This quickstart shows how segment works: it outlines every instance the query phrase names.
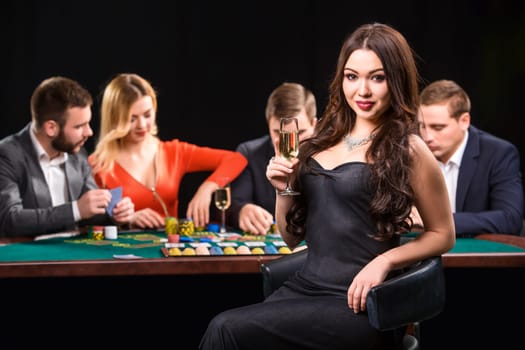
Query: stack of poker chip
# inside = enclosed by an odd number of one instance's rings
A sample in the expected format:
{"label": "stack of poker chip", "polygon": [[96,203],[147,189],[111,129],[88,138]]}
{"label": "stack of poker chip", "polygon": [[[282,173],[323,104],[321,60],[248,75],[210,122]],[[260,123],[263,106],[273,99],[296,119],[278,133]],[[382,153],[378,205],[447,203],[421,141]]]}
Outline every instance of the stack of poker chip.
{"label": "stack of poker chip", "polygon": [[116,240],[118,237],[118,230],[117,226],[113,226],[113,225],[111,226],[104,226],[104,238],[108,240]]}
{"label": "stack of poker chip", "polygon": [[166,234],[170,235],[171,234],[177,234],[178,228],[178,219],[175,217],[167,216],[165,219],[165,230]]}
{"label": "stack of poker chip", "polygon": [[89,232],[89,238],[96,240],[103,240],[104,238],[104,226],[91,226]]}
{"label": "stack of poker chip", "polygon": [[182,236],[190,236],[194,233],[195,229],[193,221],[190,219],[183,219],[185,220],[180,220],[179,225],[179,234]]}

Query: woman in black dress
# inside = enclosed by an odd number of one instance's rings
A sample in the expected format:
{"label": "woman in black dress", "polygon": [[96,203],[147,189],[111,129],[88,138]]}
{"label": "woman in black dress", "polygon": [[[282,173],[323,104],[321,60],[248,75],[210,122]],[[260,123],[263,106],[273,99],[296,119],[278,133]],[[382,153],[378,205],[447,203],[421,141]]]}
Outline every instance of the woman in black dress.
{"label": "woman in black dress", "polygon": [[[263,302],[226,311],[216,316],[210,323],[200,345],[201,350],[232,349],[399,349],[404,329],[380,332],[369,324],[366,312],[366,296],[370,288],[391,277],[390,272],[425,258],[444,253],[453,247],[455,241],[453,221],[444,180],[434,157],[417,133],[416,117],[418,89],[418,74],[412,51],[404,37],[392,27],[374,22],[361,26],[344,41],[338,60],[337,70],[330,86],[329,103],[312,137],[301,144],[299,158],[291,162],[278,156],[270,161],[266,175],[277,191],[285,188],[287,174],[294,178],[293,187],[300,192],[300,196],[277,196],[276,205],[277,226],[287,244],[293,248],[305,239],[309,250],[308,258],[302,269]],[[412,221],[410,215],[412,206],[416,207],[424,223],[425,231],[416,239],[400,246],[400,236],[411,230]]]}

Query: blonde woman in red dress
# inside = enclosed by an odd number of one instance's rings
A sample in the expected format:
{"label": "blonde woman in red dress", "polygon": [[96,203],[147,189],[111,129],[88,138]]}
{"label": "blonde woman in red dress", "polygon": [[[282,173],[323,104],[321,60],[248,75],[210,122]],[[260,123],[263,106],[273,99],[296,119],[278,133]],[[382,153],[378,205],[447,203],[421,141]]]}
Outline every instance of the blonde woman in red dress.
{"label": "blonde woman in red dress", "polygon": [[119,74],[105,87],[101,107],[101,121],[99,139],[94,152],[89,158],[97,184],[103,188],[123,187],[123,196],[129,196],[135,204],[134,226],[141,228],[159,228],[164,226],[166,216],[178,217],[178,200],[180,183],[186,173],[208,171],[212,172],[199,187],[188,205],[186,217],[192,218],[197,227],[207,225],[210,217],[209,209],[214,191],[237,177],[247,165],[247,161],[240,153],[228,150],[200,146],[175,139],[168,141],[163,141],[158,138],[156,121],[157,101],[156,94],[152,86],[148,81],[136,74]]}

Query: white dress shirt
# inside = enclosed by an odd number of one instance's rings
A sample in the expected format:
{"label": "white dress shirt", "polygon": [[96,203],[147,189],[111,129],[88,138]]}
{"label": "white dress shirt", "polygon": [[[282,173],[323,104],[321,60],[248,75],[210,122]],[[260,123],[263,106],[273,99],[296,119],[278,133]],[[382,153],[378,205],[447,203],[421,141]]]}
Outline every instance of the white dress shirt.
{"label": "white dress shirt", "polygon": [[[59,156],[51,159],[36,137],[32,127],[31,129],[30,136],[39,160],[40,165],[47,183],[53,206],[62,205],[70,200],[68,192],[67,180],[64,167],[69,155],[62,151]],[[81,219],[77,201],[73,201],[72,206],[75,222]]]}
{"label": "white dress shirt", "polygon": [[440,167],[442,171],[446,182],[450,203],[453,214],[456,212],[456,198],[457,184],[458,176],[462,158],[464,153],[468,138],[468,131],[467,131],[462,142],[459,147],[456,151],[446,163],[438,162]]}

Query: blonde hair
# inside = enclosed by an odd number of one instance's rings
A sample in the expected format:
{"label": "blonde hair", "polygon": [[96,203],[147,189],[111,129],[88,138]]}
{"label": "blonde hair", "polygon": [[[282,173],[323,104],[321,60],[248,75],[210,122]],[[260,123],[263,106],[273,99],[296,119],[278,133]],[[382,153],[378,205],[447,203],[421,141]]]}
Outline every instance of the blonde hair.
{"label": "blonde hair", "polygon": [[[154,113],[157,111],[157,103],[156,92],[148,81],[136,74],[123,73],[118,75],[110,81],[104,90],[101,105],[101,119],[99,136],[99,140],[92,158],[93,173],[104,172],[112,172],[115,160],[122,146],[121,142],[124,137],[129,133],[131,116],[130,111],[132,105],[141,98],[145,96],[150,96],[152,100]],[[157,135],[158,129],[155,123],[151,130],[151,135]]]}

